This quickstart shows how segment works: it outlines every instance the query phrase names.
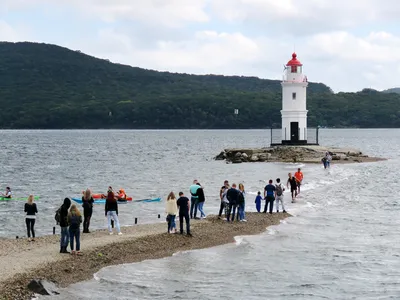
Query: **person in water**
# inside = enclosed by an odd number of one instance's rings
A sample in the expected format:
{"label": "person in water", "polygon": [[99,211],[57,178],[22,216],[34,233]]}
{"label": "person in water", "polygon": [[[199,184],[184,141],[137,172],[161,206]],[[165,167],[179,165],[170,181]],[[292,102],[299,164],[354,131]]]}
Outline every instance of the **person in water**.
{"label": "person in water", "polygon": [[[71,254],[75,254],[80,255],[80,225],[82,222],[82,218],[81,214],[79,210],[75,204],[71,204],[70,210],[67,217],[67,221],[69,226],[70,246],[71,250]],[[74,249],[74,241],[75,239],[76,247],[76,252]]]}
{"label": "person in water", "polygon": [[274,194],[276,189],[274,185],[273,186],[273,181],[271,178],[269,181],[269,184],[265,186],[264,190],[265,204],[263,213],[267,213],[267,209],[269,204],[269,213],[272,214],[273,212],[273,205],[275,198]]}
{"label": "person in water", "polygon": [[259,212],[260,214],[261,210],[261,204],[262,198],[261,193],[259,190],[255,199],[256,208],[257,212]]}
{"label": "person in water", "polygon": [[293,177],[291,173],[289,173],[288,176],[289,177],[287,181],[287,186],[288,190],[290,185],[291,194],[292,198],[292,203],[294,203],[297,196],[297,182],[294,176]]}
{"label": "person in water", "polygon": [[82,198],[82,205],[84,214],[83,229],[83,233],[90,233],[89,229],[91,216],[92,216],[94,199],[93,198],[90,189],[86,189],[86,190]]}
{"label": "person in water", "polygon": [[[27,202],[24,207],[24,212],[26,213],[26,217],[25,219],[27,231],[28,240],[30,241],[34,241],[35,237],[35,233],[34,228],[36,217],[36,213],[38,213],[36,203],[34,203],[34,196],[30,195],[28,198]],[[32,237],[31,239],[31,235],[32,233]]]}
{"label": "person in water", "polygon": [[122,235],[122,233],[120,229],[120,226],[118,216],[118,204],[114,194],[112,191],[109,191],[107,195],[105,206],[105,216],[107,217],[108,223],[108,230],[110,235],[114,234],[113,233],[111,225],[111,221],[112,219],[115,223],[118,234],[118,235]]}
{"label": "person in water", "polygon": [[295,178],[297,183],[297,194],[300,194],[300,187],[302,183],[303,179],[303,173],[302,173],[300,168],[298,168],[298,170],[294,175]]}
{"label": "person in water", "polygon": [[279,203],[281,203],[283,213],[286,213],[283,200],[284,196],[283,194],[285,190],[285,189],[282,183],[281,182],[280,178],[278,178],[276,179],[275,190],[276,209],[277,214],[278,212],[279,214]]}
{"label": "person in water", "polygon": [[2,197],[5,198],[12,198],[12,194],[11,189],[10,187],[6,187],[6,190],[4,194],[2,192]]}
{"label": "person in water", "polygon": [[68,211],[71,205],[71,201],[69,198],[65,198],[63,203],[60,209],[60,222],[59,224],[61,228],[60,250],[60,253],[69,253],[67,250],[68,245],[69,241],[68,220],[67,219],[68,215]]}
{"label": "person in water", "polygon": [[186,232],[187,236],[192,236],[190,229],[190,220],[189,216],[190,208],[190,203],[189,199],[185,196],[183,192],[179,192],[179,198],[177,201],[177,205],[179,209],[179,214],[180,230],[180,234],[184,234],[183,227],[183,219],[185,219],[186,223]]}
{"label": "person in water", "polygon": [[168,233],[175,233],[177,232],[175,219],[178,212],[177,201],[175,194],[171,191],[168,196],[167,198],[166,205],[166,210],[168,226]]}
{"label": "person in water", "polygon": [[325,154],[324,158],[322,160],[323,164],[325,169],[330,168],[330,164],[332,159],[332,157],[330,153],[330,152],[327,151]]}

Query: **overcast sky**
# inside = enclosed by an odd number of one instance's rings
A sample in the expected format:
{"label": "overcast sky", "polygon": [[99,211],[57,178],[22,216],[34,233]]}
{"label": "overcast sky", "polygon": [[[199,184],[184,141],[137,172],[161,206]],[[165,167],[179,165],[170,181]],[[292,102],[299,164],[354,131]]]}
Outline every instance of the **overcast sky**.
{"label": "overcast sky", "polygon": [[11,41],[31,41],[57,44],[95,56],[117,62],[150,69],[199,74],[216,74],[254,76],[271,79],[282,79],[283,65],[289,60],[294,49],[304,66],[304,72],[310,81],[325,83],[335,91],[356,91],[369,86],[378,90],[400,86],[400,1],[394,0],[218,0],[0,0],[0,40]]}

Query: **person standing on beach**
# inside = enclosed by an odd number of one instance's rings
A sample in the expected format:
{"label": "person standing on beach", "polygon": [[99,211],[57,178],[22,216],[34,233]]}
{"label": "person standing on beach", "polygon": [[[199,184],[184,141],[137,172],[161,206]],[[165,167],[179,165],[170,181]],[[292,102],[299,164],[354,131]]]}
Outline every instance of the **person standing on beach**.
{"label": "person standing on beach", "polygon": [[120,229],[120,225],[118,217],[118,205],[117,200],[114,194],[110,189],[107,194],[107,196],[105,206],[105,216],[107,217],[109,234],[112,235],[113,233],[111,225],[111,220],[113,220],[115,224],[118,234],[118,235],[122,235],[122,233]]}
{"label": "person standing on beach", "polygon": [[277,213],[279,213],[279,203],[281,203],[283,213],[287,213],[286,212],[283,201],[283,194],[285,190],[285,189],[279,178],[276,179],[275,191],[276,209]]}
{"label": "person standing on beach", "polygon": [[243,222],[247,222],[247,220],[245,218],[245,196],[246,194],[244,186],[241,182],[239,185],[239,192],[240,190],[238,205],[238,211],[239,221]]}
{"label": "person standing on beach", "polygon": [[168,224],[168,233],[173,233],[173,229],[175,233],[177,232],[175,220],[177,212],[178,212],[177,201],[177,200],[174,193],[171,191],[168,196],[167,199],[166,205],[166,209]]}
{"label": "person standing on beach", "polygon": [[[69,212],[67,218],[68,223],[69,227],[70,242],[71,254],[75,254],[80,255],[80,225],[82,222],[82,217],[80,212],[75,204],[72,204]],[[76,252],[74,249],[74,239],[76,243]]]}
{"label": "person standing on beach", "polygon": [[90,189],[86,189],[86,190],[82,198],[82,205],[84,213],[83,232],[84,233],[90,233],[89,228],[91,216],[92,216],[94,199],[92,197]]}
{"label": "person standing on beach", "polygon": [[293,177],[291,173],[289,173],[288,176],[289,177],[287,182],[287,186],[288,190],[290,185],[290,187],[292,200],[292,203],[295,203],[295,199],[297,196],[297,182],[294,176]]}
{"label": "person standing on beach", "polygon": [[177,205],[179,209],[179,214],[180,230],[180,234],[183,234],[183,219],[185,219],[186,225],[186,232],[187,236],[192,236],[190,229],[190,220],[189,216],[190,206],[190,202],[188,198],[184,196],[184,192],[179,192],[179,198],[177,201]]}
{"label": "person standing on beach", "polygon": [[276,187],[273,185],[273,181],[271,178],[269,181],[269,184],[265,186],[264,190],[265,204],[264,210],[263,213],[266,213],[269,204],[269,213],[272,214],[273,210],[273,203],[275,199],[274,195]]}
{"label": "person standing on beach", "polygon": [[[35,233],[34,228],[36,217],[36,213],[38,213],[36,203],[34,203],[34,197],[33,195],[29,195],[27,202],[24,207],[24,212],[26,213],[26,217],[25,219],[26,223],[28,240],[30,241],[34,241],[35,237]],[[31,233],[32,235],[32,240],[31,237]]]}
{"label": "person standing on beach", "polygon": [[229,202],[226,196],[227,195],[227,191],[229,188],[229,184],[228,180],[225,180],[223,185],[220,190],[220,201],[221,199],[219,214],[218,213],[218,218],[221,219],[223,211],[225,211],[225,218],[227,214],[227,203]]}
{"label": "person standing on beach", "polygon": [[262,192],[258,191],[255,201],[257,213],[258,211],[260,214],[261,210],[261,204],[262,198],[261,193]]}
{"label": "person standing on beach", "polygon": [[204,212],[203,208],[205,201],[205,197],[203,188],[202,188],[200,183],[198,183],[196,184],[200,187],[197,190],[196,195],[198,198],[198,208],[200,212],[200,218],[202,219],[206,218],[206,214]]}
{"label": "person standing on beach", "polygon": [[190,217],[192,220],[194,216],[195,219],[199,219],[197,218],[198,202],[198,196],[196,195],[197,191],[201,186],[200,187],[197,183],[199,182],[196,180],[194,180],[192,185],[190,186],[191,200],[190,213]]}
{"label": "person standing on beach", "polygon": [[[234,183],[233,183],[231,188],[227,191],[227,198],[229,202],[229,207],[227,215],[227,222],[234,221],[235,217],[235,214],[239,200],[239,195],[240,191],[237,188],[236,184]],[[232,214],[232,218],[230,221],[231,212]]]}
{"label": "person standing on beach", "polygon": [[297,183],[297,194],[300,194],[300,187],[302,183],[303,177],[303,173],[302,173],[300,168],[298,168],[298,170],[294,175],[295,178]]}
{"label": "person standing on beach", "polygon": [[68,245],[69,241],[68,220],[67,221],[68,211],[71,205],[71,201],[69,198],[65,198],[59,212],[60,216],[60,220],[59,224],[61,228],[60,252],[61,253],[69,253],[67,250]]}

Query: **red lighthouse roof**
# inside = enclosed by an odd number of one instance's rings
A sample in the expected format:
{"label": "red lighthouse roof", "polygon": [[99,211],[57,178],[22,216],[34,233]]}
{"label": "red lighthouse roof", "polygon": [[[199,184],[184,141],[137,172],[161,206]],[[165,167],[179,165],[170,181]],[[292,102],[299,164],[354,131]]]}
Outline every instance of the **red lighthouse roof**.
{"label": "red lighthouse roof", "polygon": [[292,59],[288,62],[286,66],[302,66],[301,62],[297,59],[297,54],[295,53],[292,54]]}

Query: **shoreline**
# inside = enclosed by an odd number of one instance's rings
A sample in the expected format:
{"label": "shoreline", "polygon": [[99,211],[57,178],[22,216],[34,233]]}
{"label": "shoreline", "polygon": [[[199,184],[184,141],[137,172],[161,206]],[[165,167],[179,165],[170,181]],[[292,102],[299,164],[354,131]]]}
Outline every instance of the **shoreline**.
{"label": "shoreline", "polygon": [[59,235],[41,237],[30,243],[24,239],[15,240],[5,239],[5,245],[0,250],[0,267],[3,271],[4,276],[0,278],[0,299],[30,299],[35,295],[26,287],[32,279],[42,279],[55,283],[59,287],[63,288],[75,283],[92,279],[94,274],[105,266],[139,262],[149,259],[157,259],[172,256],[175,252],[208,248],[235,242],[237,236],[255,235],[265,232],[267,227],[280,224],[281,220],[291,216],[287,213],[280,213],[268,214],[249,212],[245,214],[248,222],[240,222],[228,223],[210,215],[207,219],[191,221],[191,229],[193,237],[177,234],[166,234],[166,223],[147,224],[122,228],[123,236],[109,235],[106,230],[99,230],[89,234],[81,234],[81,240],[82,256],[74,256],[59,253]]}

